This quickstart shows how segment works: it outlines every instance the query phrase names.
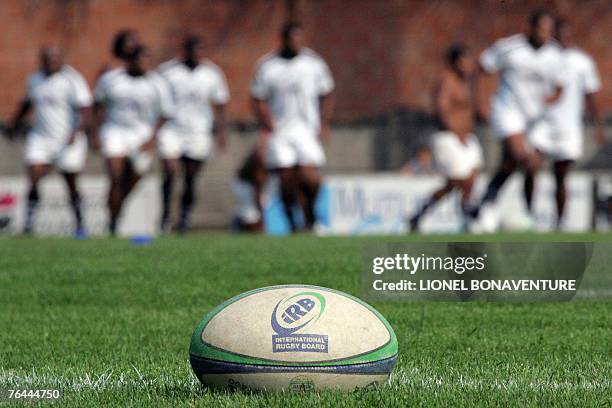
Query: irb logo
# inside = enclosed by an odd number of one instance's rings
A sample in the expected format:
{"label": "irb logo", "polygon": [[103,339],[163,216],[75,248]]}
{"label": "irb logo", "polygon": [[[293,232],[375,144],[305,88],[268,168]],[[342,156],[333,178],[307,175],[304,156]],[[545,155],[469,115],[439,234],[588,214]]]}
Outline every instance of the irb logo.
{"label": "irb logo", "polygon": [[286,335],[296,332],[311,322],[318,320],[323,313],[325,308],[325,299],[323,295],[317,292],[312,292],[301,292],[286,298],[280,300],[276,305],[272,313],[271,320],[272,328],[277,334]]}
{"label": "irb logo", "polygon": [[282,320],[288,324],[292,324],[301,318],[305,316],[313,309],[316,304],[316,302],[311,299],[307,298],[303,298],[298,300],[293,304],[286,308],[282,316]]}

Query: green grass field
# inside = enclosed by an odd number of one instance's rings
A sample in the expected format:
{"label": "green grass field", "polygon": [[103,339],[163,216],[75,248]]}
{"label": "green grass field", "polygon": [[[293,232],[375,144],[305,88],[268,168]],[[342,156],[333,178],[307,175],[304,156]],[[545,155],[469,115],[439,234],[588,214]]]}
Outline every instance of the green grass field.
{"label": "green grass field", "polygon": [[[220,234],[159,238],[149,247],[134,247],[128,240],[0,239],[0,388],[60,387],[66,392],[61,406],[257,406],[261,407],[334,406],[544,406],[612,406],[612,302],[583,302],[515,304],[487,303],[374,303],[396,330],[401,354],[389,387],[346,394],[332,392],[295,394],[234,393],[214,392],[200,386],[191,371],[188,359],[189,339],[197,323],[208,310],[224,300],[249,289],[276,284],[303,283],[335,288],[359,296],[362,246],[366,240],[382,241],[386,238],[238,237]],[[550,236],[494,236],[486,239],[523,240],[612,240],[612,235]],[[470,236],[439,237],[435,240],[475,240]]]}

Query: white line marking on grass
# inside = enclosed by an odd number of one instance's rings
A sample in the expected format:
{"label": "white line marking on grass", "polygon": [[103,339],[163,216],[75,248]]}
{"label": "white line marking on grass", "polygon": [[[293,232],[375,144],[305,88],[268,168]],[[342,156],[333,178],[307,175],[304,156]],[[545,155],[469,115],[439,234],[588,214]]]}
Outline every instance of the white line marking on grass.
{"label": "white line marking on grass", "polygon": [[397,370],[392,374],[391,385],[411,385],[426,388],[458,388],[480,390],[490,390],[494,389],[501,390],[523,389],[538,390],[605,390],[612,389],[612,380],[607,378],[602,380],[582,380],[576,383],[567,381],[560,382],[552,380],[538,379],[489,379],[471,378],[460,375],[456,377],[451,376],[445,377],[439,377],[424,375],[420,370],[415,368],[409,371],[401,370]]}
{"label": "white line marking on grass", "polygon": [[50,373],[38,372],[34,370],[28,372],[0,369],[0,387],[13,386],[27,388],[45,386],[49,387],[53,386],[66,390],[80,391],[85,389],[100,390],[126,388],[148,390],[155,388],[179,387],[194,392],[200,389],[200,382],[193,376],[188,376],[184,378],[166,375],[146,376],[136,367],[132,365],[134,372],[116,373],[112,371],[101,373],[85,373],[73,376],[58,376]]}
{"label": "white line marking on grass", "polygon": [[612,289],[578,289],[573,299],[608,299],[612,298]]}
{"label": "white line marking on grass", "polygon": [[[34,370],[28,372],[0,369],[0,387],[7,387],[34,388],[43,386],[59,388],[68,391],[75,391],[92,390],[97,391],[125,389],[146,391],[150,398],[154,390],[181,389],[188,393],[195,393],[201,391],[201,386],[198,380],[192,375],[182,377],[166,375],[147,375],[133,365],[133,372],[116,373],[112,371],[100,373],[85,373],[72,376],[57,376],[50,373],[38,372]],[[578,382],[560,381],[528,378],[506,379],[497,378],[493,379],[473,378],[451,373],[445,376],[428,375],[418,368],[413,368],[409,370],[395,370],[390,381],[390,387],[414,386],[429,389],[503,390],[507,391],[514,390],[571,391],[585,390],[600,391],[612,389],[612,379],[594,380],[583,379]]]}

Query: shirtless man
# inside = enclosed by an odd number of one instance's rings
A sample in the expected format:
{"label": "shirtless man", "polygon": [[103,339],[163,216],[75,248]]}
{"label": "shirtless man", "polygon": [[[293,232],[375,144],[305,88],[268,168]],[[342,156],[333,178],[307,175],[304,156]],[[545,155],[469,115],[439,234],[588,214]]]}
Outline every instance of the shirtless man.
{"label": "shirtless man", "polygon": [[475,70],[475,62],[469,50],[465,45],[460,44],[450,47],[446,55],[447,68],[442,75],[434,91],[434,111],[440,130],[433,135],[432,148],[435,164],[439,171],[443,173],[446,178],[446,184],[435,192],[425,204],[410,220],[410,227],[412,231],[418,230],[420,220],[427,210],[439,200],[453,190],[458,189],[462,195],[462,209],[465,214],[469,212],[470,197],[475,178],[483,162],[481,147],[476,137],[471,133],[474,125],[475,110],[472,94],[472,77]]}

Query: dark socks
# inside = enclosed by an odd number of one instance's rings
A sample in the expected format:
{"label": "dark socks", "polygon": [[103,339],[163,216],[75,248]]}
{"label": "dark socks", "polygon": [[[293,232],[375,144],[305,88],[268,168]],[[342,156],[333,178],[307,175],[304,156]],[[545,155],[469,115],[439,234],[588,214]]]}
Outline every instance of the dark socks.
{"label": "dark socks", "polygon": [[293,211],[293,208],[297,200],[293,192],[284,191],[282,194],[282,198],[283,206],[291,231],[293,232],[297,231],[297,227]]}
{"label": "dark socks", "polygon": [[432,196],[421,208],[410,220],[410,226],[411,230],[413,230],[417,229],[420,220],[427,211],[434,205],[437,200]]}
{"label": "dark socks", "polygon": [[162,229],[164,229],[168,223],[170,214],[171,199],[172,195],[174,181],[174,177],[165,177],[162,186],[162,215],[160,224]]}
{"label": "dark socks", "polygon": [[524,183],[524,195],[527,207],[527,211],[531,213],[532,209],[532,200],[535,180],[533,175],[527,175],[526,173]]}
{"label": "dark socks", "polygon": [[305,225],[306,229],[312,229],[316,221],[315,208],[316,201],[319,190],[319,185],[303,185],[303,193],[305,197],[304,209]]}
{"label": "dark socks", "polygon": [[499,171],[490,182],[488,186],[487,190],[483,198],[482,202],[485,203],[492,201],[496,199],[501,189],[508,178],[512,173],[504,171]]}
{"label": "dark socks", "polygon": [[83,225],[82,212],[82,207],[80,195],[77,193],[75,193],[71,195],[71,199],[70,201],[74,216],[75,216],[76,227],[78,231],[79,230],[82,229]]}
{"label": "dark socks", "polygon": [[39,195],[37,187],[32,187],[28,195],[28,199],[26,213],[26,219],[24,229],[24,233],[28,234],[32,232],[33,228],[35,214],[39,201]]}
{"label": "dark socks", "polygon": [[112,217],[109,223],[109,232],[111,236],[116,236],[117,230],[117,220],[113,218]]}
{"label": "dark socks", "polygon": [[177,230],[180,232],[184,232],[188,227],[189,216],[194,205],[195,201],[195,194],[193,188],[188,181],[186,184],[181,200],[181,210],[180,217],[179,221],[177,225]]}

